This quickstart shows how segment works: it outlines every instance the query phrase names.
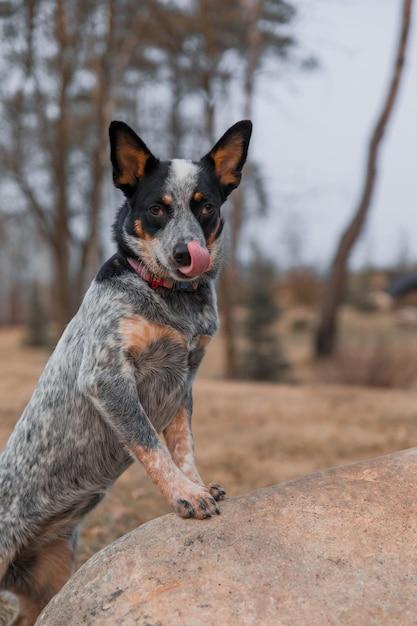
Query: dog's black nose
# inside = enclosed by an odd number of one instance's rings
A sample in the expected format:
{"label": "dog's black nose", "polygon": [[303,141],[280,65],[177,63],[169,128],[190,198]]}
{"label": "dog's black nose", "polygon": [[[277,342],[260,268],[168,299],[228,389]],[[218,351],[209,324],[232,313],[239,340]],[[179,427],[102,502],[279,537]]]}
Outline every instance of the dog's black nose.
{"label": "dog's black nose", "polygon": [[180,243],[175,245],[173,255],[175,261],[179,267],[186,266],[190,265],[191,261],[191,257],[186,243]]}

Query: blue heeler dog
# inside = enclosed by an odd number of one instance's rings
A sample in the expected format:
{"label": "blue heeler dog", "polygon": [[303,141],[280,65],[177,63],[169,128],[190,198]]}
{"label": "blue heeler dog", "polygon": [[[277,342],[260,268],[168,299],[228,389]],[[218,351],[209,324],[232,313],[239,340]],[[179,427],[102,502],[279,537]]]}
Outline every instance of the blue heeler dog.
{"label": "blue heeler dog", "polygon": [[[70,575],[80,519],[103,498],[107,490],[135,458],[143,464],[149,476],[180,516],[203,519],[219,512],[216,501],[222,499],[226,492],[218,485],[204,485],[195,464],[191,429],[192,383],[208,342],[218,327],[214,282],[221,262],[221,236],[223,225],[220,209],[230,192],[239,185],[253,125],[243,120],[230,128],[207,155],[197,162],[183,160],[159,161],[126,123],[113,122],[109,130],[114,183],[124,194],[126,199],[117,216],[113,230],[118,252],[103,265],[85,296],[79,310],[66,329],[47,364],[32,397],[0,457],[0,587],[18,595],[21,609],[15,624],[29,626]],[[163,432],[166,445],[158,437]]]}

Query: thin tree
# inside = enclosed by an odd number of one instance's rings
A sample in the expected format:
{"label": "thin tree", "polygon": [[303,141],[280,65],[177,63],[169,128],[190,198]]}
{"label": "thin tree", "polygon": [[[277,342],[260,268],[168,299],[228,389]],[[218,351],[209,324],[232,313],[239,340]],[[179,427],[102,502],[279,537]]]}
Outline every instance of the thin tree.
{"label": "thin tree", "polygon": [[328,279],[325,285],[318,327],[315,337],[315,353],[317,357],[325,357],[334,353],[336,346],[338,323],[338,314],[346,289],[348,270],[348,261],[353,248],[360,236],[370,208],[377,176],[378,159],[381,142],[392,114],[397,97],[405,63],[407,44],[409,36],[413,0],[403,0],[400,33],[393,70],[388,89],[383,105],[370,138],[363,185],[358,204],[351,220],[340,239],[331,265]]}

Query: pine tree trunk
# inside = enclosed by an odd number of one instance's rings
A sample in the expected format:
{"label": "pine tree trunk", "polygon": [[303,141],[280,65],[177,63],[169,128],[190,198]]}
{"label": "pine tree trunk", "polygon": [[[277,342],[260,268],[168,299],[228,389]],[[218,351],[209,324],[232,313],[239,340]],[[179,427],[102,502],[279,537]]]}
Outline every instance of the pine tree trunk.
{"label": "pine tree trunk", "polygon": [[371,136],[368,148],[368,155],[363,186],[358,205],[351,221],[342,235],[336,250],[324,292],[319,322],[315,338],[315,353],[318,358],[332,355],[335,351],[338,332],[338,314],[346,289],[348,270],[348,262],[351,252],[361,233],[368,214],[375,186],[380,145],[392,113],[397,96],[403,71],[411,17],[412,4],[413,0],[403,0],[401,29],[393,71],[386,97],[380,114]]}

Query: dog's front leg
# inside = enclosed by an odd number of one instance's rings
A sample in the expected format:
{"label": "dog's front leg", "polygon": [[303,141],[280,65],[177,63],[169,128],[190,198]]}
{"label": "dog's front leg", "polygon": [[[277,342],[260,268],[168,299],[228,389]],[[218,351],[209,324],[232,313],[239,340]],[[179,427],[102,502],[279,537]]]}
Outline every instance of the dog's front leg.
{"label": "dog's front leg", "polygon": [[80,391],[89,398],[103,418],[112,428],[120,440],[143,465],[148,475],[180,516],[202,519],[219,512],[217,505],[208,488],[191,480],[176,466],[167,448],[160,440],[154,428],[147,417],[140,403],[133,374],[129,370],[129,366],[125,362],[123,368],[113,368],[99,369],[87,364],[82,365],[79,378]]}
{"label": "dog's front leg", "polygon": [[[196,466],[194,452],[194,446],[191,425],[191,416],[188,410],[183,405],[163,432],[168,448],[175,463],[180,470],[191,480],[197,484],[204,484]],[[224,498],[226,494],[225,490],[219,484],[208,484],[208,489],[215,500],[220,500]]]}

